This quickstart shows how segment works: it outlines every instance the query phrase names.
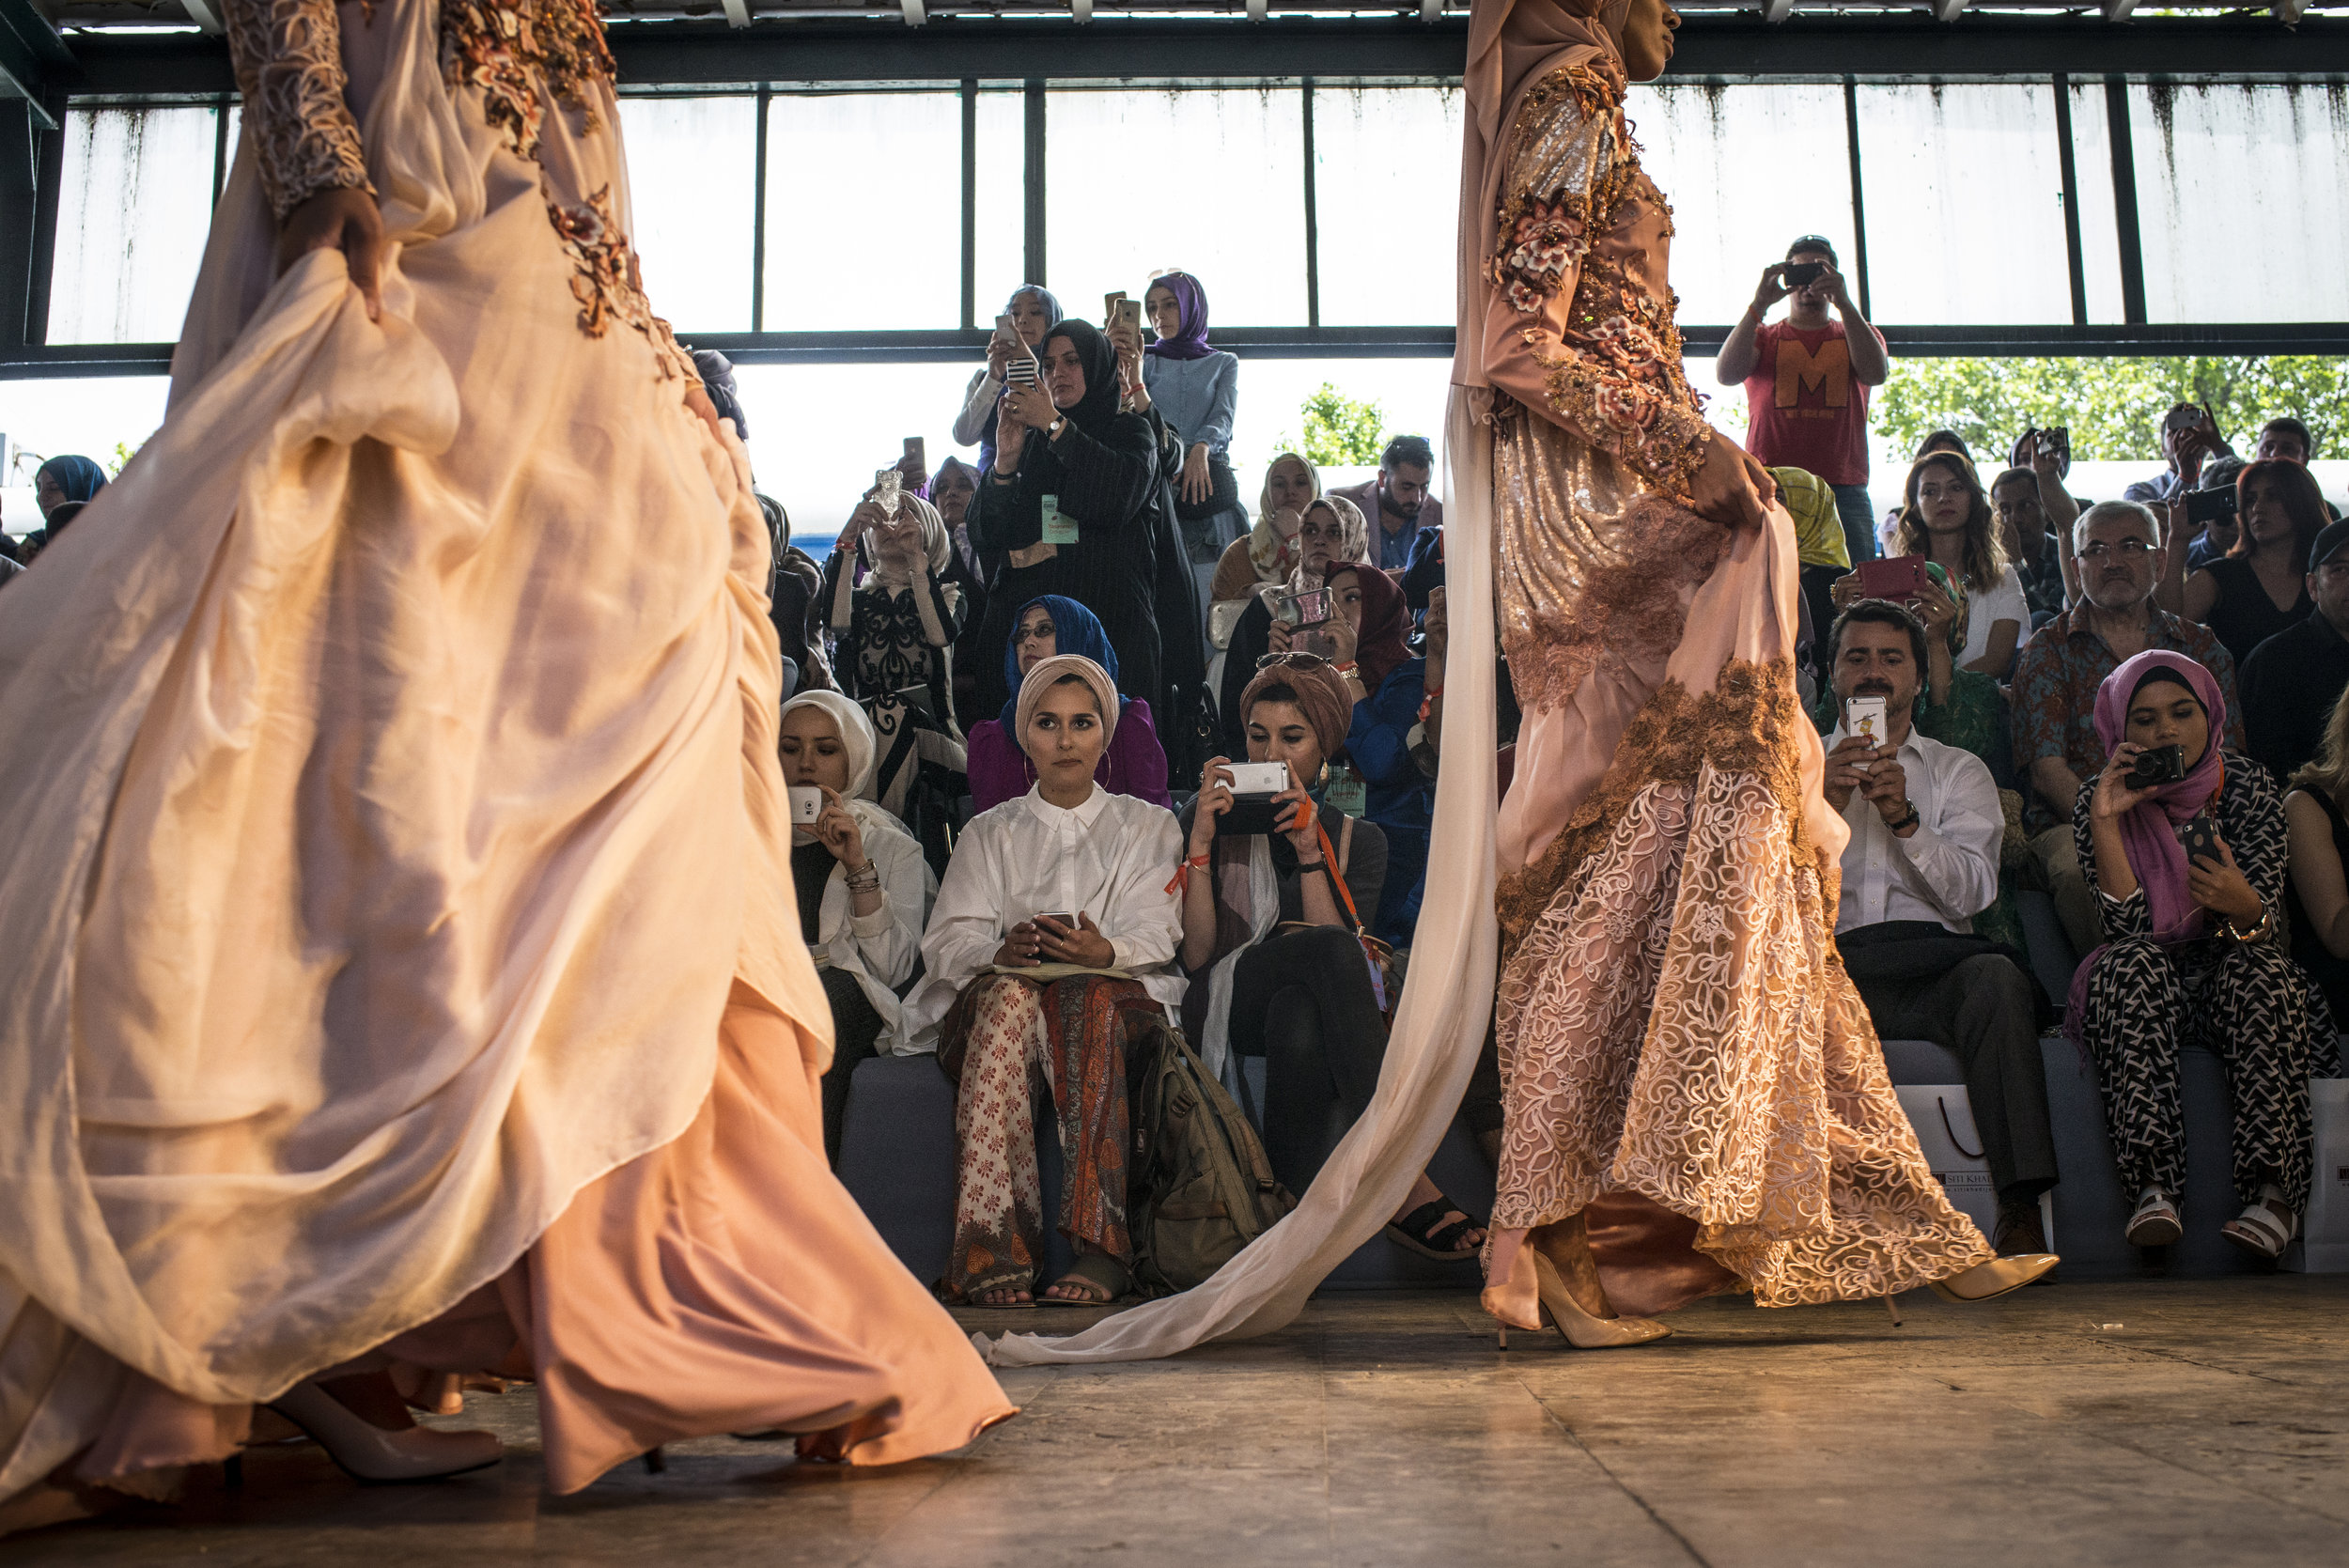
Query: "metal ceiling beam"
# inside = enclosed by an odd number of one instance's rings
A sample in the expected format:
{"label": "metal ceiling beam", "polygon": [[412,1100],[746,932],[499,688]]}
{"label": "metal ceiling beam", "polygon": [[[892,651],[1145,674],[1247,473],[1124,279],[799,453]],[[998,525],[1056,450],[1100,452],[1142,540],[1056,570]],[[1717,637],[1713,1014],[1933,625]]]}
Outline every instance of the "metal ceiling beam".
{"label": "metal ceiling beam", "polygon": [[[1361,20],[1278,18],[1253,25],[1237,17],[1207,22],[1137,21],[1104,13],[1081,28],[1070,21],[995,23],[935,16],[917,30],[880,11],[877,24],[758,23],[740,32],[721,22],[615,23],[611,34],[623,87],[717,87],[766,83],[1024,80],[1047,58],[1056,78],[1096,80],[1276,77],[1456,77],[1464,60],[1466,17]],[[1797,15],[1776,26],[1754,15],[1687,18],[1667,82],[1814,81],[1847,76],[1873,82],[2041,79],[2059,71],[2083,77],[2349,77],[2349,20],[2307,14],[2292,31],[2266,20],[2148,18],[2120,29],[2093,21],[2015,19],[1970,11],[1947,24],[1925,13],[1867,21]],[[77,94],[127,98],[205,96],[235,91],[226,46],[217,39],[151,34],[76,38]]]}
{"label": "metal ceiling beam", "polygon": [[80,75],[75,58],[45,16],[27,0],[0,0],[0,99],[22,99],[27,102],[34,123],[42,131],[57,129],[47,101],[61,88],[70,86]]}
{"label": "metal ceiling beam", "polygon": [[[218,36],[225,35],[225,29],[220,14],[221,0],[179,0],[189,17],[204,33]],[[742,4],[744,0],[727,0],[730,13],[733,6]]]}
{"label": "metal ceiling beam", "polygon": [[[1894,357],[2115,357],[2179,355],[2349,355],[2349,322],[2018,327],[1879,326]],[[680,332],[694,348],[717,349],[737,364],[831,365],[847,364],[972,363],[984,355],[987,331],[939,330],[923,332],[721,334]],[[1449,358],[1454,351],[1455,332],[1448,326],[1377,328],[1226,328],[1216,327],[1217,343],[1248,359]],[[167,374],[172,349],[166,344],[0,348],[0,380]],[[1726,325],[1683,325],[1684,346],[1692,358],[1716,355],[1732,329]]]}
{"label": "metal ceiling beam", "polygon": [[1933,9],[1937,20],[1945,23],[1954,22],[1967,8],[1969,0],[1933,0]]}

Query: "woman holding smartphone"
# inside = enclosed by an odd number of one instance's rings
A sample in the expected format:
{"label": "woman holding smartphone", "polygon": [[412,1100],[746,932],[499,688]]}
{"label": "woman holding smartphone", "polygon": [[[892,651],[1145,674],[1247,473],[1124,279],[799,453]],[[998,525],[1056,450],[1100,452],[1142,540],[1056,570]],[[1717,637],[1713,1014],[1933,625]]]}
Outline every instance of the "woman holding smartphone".
{"label": "woman holding smartphone", "polygon": [[1009,318],[1009,334],[1000,326],[989,341],[986,364],[974,374],[966,390],[965,402],[953,426],[954,440],[963,446],[979,445],[981,469],[992,464],[997,442],[998,406],[1006,386],[1015,356],[1034,354],[1047,331],[1062,320],[1063,313],[1055,295],[1038,285],[1023,285],[1011,295],[1002,314]]}
{"label": "woman holding smartphone", "polygon": [[[1305,635],[1320,637],[1323,644],[1310,649],[1327,656],[1342,677],[1368,681],[1354,691],[1356,701],[1371,692],[1404,655],[1398,650],[1390,660],[1382,644],[1376,675],[1360,670],[1358,619],[1346,612],[1370,595],[1383,612],[1390,596],[1366,583],[1370,576],[1378,576],[1399,608],[1401,592],[1368,565],[1369,527],[1361,511],[1342,496],[1324,496],[1306,505],[1296,537],[1297,563],[1283,583],[1262,585],[1235,623],[1220,685],[1219,706],[1225,745],[1232,755],[1245,752],[1246,735],[1239,704],[1264,655],[1302,646]],[[1299,602],[1297,595],[1325,590],[1328,598]],[[1309,623],[1297,618],[1305,613],[1321,617]]]}
{"label": "woman holding smartphone", "polygon": [[[2220,1228],[2224,1237],[2262,1259],[2276,1259],[2295,1235],[2310,1189],[2312,1144],[2309,1079],[2333,1076],[2337,1054],[2332,1017],[2322,995],[2291,959],[2282,911],[2288,868],[2286,813],[2272,776],[2248,757],[2224,750],[2225,697],[2216,678],[2198,661],[2168,649],[2149,649],[2123,662],[2098,689],[2093,720],[2110,761],[2076,804],[2074,828],[2081,865],[2100,907],[2108,940],[2084,960],[2072,984],[2066,1027],[2094,1056],[2102,1081],[2106,1119],[2124,1188],[2137,1194],[2125,1238],[2134,1246],[2166,1246],[2179,1239],[2186,1146],[2178,1083],[2180,1046],[2204,1040],[2225,1059],[2234,1118],[2231,1138],[2240,1214]],[[2140,758],[2173,746],[2164,782],[2139,784],[2133,776]]]}
{"label": "woman holding smartphone", "polygon": [[2261,642],[2307,617],[2315,608],[2306,583],[2315,537],[2329,521],[2319,488],[2303,464],[2273,459],[2247,464],[2236,480],[2240,525],[2233,544],[2227,553],[2186,578],[2182,594],[2185,617],[2207,625],[2232,657],[2238,670]]}
{"label": "woman holding smartphone", "polygon": [[1089,1306],[1113,1300],[1130,1289],[1135,1253],[1126,1219],[1128,1128],[1126,1047],[1136,1032],[1164,1024],[1185,984],[1172,963],[1180,931],[1174,891],[1165,881],[1182,844],[1174,816],[1161,808],[1099,788],[1094,772],[1118,724],[1119,696],[1109,674],[1092,660],[1066,653],[1039,662],[1021,683],[1017,730],[1039,780],[1028,793],[982,814],[969,823],[942,881],[923,949],[927,978],[908,1007],[918,1028],[936,1022],[941,1065],[957,1083],[957,1170],[954,1248],[944,1284],[953,1296],[977,1306],[1018,1306],[1034,1301],[1044,1227],[1030,1086],[1039,1075],[1050,1080],[1065,1174],[1057,1227],[1079,1251],[1075,1268],[1043,1291],[1042,1300]]}
{"label": "woman holding smartphone", "polygon": [[791,860],[801,930],[817,968],[832,1020],[833,1055],[820,1083],[825,1157],[836,1171],[849,1080],[859,1062],[896,1048],[901,1011],[895,989],[911,976],[934,884],[917,842],[880,806],[861,798],[873,774],[878,750],[875,734],[860,705],[835,691],[812,691],[794,697],[782,707],[778,747],[784,776],[796,808],[804,792],[816,792],[821,802],[812,821],[794,812]]}
{"label": "woman holding smartphone", "polygon": [[[1235,805],[1233,767],[1227,757],[1211,758],[1203,771],[1199,795],[1181,816],[1188,848],[1183,869],[1181,964],[1192,980],[1184,1005],[1185,1024],[1209,1071],[1223,1074],[1232,1055],[1265,1057],[1264,1143],[1275,1175],[1293,1191],[1303,1192],[1325,1161],[1332,1105],[1342,1107],[1347,1126],[1366,1109],[1377,1085],[1388,1038],[1381,996],[1356,928],[1380,905],[1387,867],[1387,841],[1377,826],[1326,810],[1318,798],[1329,763],[1344,751],[1356,698],[1326,661],[1308,654],[1270,655],[1240,698],[1249,763],[1283,767],[1287,784],[1270,801],[1276,812],[1271,833],[1222,834],[1219,826]],[[1483,1239],[1481,1224],[1446,1199],[1423,1172],[1386,1229],[1390,1238],[1420,1254],[1445,1261],[1471,1259]]]}

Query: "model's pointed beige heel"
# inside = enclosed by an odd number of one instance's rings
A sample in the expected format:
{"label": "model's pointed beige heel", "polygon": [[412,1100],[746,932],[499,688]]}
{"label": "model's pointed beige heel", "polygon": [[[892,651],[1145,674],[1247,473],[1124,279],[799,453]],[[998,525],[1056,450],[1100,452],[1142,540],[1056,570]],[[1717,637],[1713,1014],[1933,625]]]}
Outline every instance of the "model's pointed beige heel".
{"label": "model's pointed beige heel", "polygon": [[2015,1255],[1991,1259],[1947,1278],[1929,1281],[1931,1289],[1943,1299],[1962,1303],[1986,1301],[2019,1289],[2054,1269],[2060,1262],[2059,1254],[2044,1253]]}
{"label": "model's pointed beige heel", "polygon": [[1587,1349],[1627,1347],[1655,1342],[1672,1334],[1671,1327],[1653,1319],[1631,1317],[1600,1318],[1586,1312],[1570,1293],[1554,1264],[1546,1254],[1529,1247],[1534,1257],[1534,1268],[1540,1305],[1547,1310],[1564,1338],[1574,1347]]}

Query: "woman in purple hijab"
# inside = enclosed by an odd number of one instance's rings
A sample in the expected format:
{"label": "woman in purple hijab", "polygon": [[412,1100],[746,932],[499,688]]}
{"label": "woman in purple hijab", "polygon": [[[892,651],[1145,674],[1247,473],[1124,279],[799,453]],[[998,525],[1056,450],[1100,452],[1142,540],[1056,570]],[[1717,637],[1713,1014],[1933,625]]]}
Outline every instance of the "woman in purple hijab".
{"label": "woman in purple hijab", "polygon": [[2295,1234],[2310,1190],[2313,1156],[2309,1079],[2335,1073],[2334,1027],[2323,997],[2292,961],[2281,912],[2287,872],[2285,815],[2276,784],[2262,766],[2221,746],[2226,706],[2220,685],[2202,665],[2180,652],[2155,647],[2129,659],[2101,684],[2093,717],[2109,762],[2074,808],[2079,862],[2099,902],[2108,940],[2080,965],[2072,986],[2066,1027],[2091,1050],[2099,1070],[2108,1132],[2124,1188],[2138,1196],[2125,1235],[2133,1246],[2165,1246],[2179,1240],[2186,1147],[2178,1068],[2181,1045],[2200,1040],[2224,1059],[2233,1106],[2232,1176],[2244,1211],[2220,1228],[2227,1240],[2263,1259],[2277,1259]]}
{"label": "woman in purple hijab", "polygon": [[1180,442],[1183,457],[1174,480],[1177,517],[1188,556],[1199,580],[1200,602],[1206,603],[1207,581],[1224,548],[1250,528],[1228,457],[1236,415],[1237,359],[1208,343],[1208,303],[1201,284],[1189,273],[1175,270],[1154,278],[1143,297],[1143,315],[1157,337],[1145,347],[1128,332],[1112,332],[1134,411],[1147,415],[1153,411]]}

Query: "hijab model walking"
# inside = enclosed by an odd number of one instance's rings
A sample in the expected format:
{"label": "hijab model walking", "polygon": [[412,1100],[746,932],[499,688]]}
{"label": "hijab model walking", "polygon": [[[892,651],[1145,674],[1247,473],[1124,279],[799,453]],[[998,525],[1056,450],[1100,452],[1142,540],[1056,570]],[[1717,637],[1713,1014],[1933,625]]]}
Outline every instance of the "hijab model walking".
{"label": "hijab model walking", "polygon": [[[1654,1309],[1739,1285],[1769,1306],[1894,1292],[1931,1282],[1964,1299],[2003,1293],[2053,1266],[2053,1258],[2002,1259],[1941,1194],[1892,1092],[1864,1010],[1834,962],[1824,894],[1844,831],[1821,797],[1823,753],[1791,691],[1797,594],[1793,530],[1758,463],[1707,426],[1685,385],[1665,265],[1668,222],[1621,115],[1626,82],[1661,71],[1678,19],[1657,0],[1477,0],[1470,21],[1461,228],[1461,323],[1447,449],[1453,465],[1445,756],[1420,937],[1376,1095],[1293,1214],[1203,1285],[1060,1342],[1007,1335],[989,1349],[998,1364],[1131,1358],[1279,1327],[1407,1193],[1455,1115],[1486,1034],[1500,924],[1511,947],[1500,988],[1505,1122],[1486,1302],[1505,1325],[1537,1327],[1546,1309],[1576,1343],[1644,1343],[1662,1325],[1613,1317],[1585,1235],[1602,1194],[1648,1265],[1609,1272],[1604,1285]],[[1506,809],[1495,817],[1494,609],[1526,714]],[[1675,922],[1681,884],[1711,890]]]}
{"label": "hijab model walking", "polygon": [[0,780],[23,841],[0,874],[1,1186],[40,1199],[0,1205],[11,1362],[0,1397],[0,1527],[89,1510],[104,1492],[166,1496],[184,1467],[232,1458],[270,1402],[368,1479],[419,1479],[495,1462],[495,1438],[408,1426],[387,1364],[536,1377],[548,1486],[566,1494],[658,1443],[749,1428],[799,1431],[804,1452],[875,1464],[957,1448],[1013,1410],[967,1343],[825,1169],[816,1083],[832,1053],[828,1005],[798,928],[776,733],[780,655],[765,606],[771,546],[743,449],[639,287],[611,60],[592,8],[540,6],[537,49],[518,51],[488,8],[405,1],[228,0],[225,21],[247,119],[177,351],[168,418],[32,575],[0,598]]}

